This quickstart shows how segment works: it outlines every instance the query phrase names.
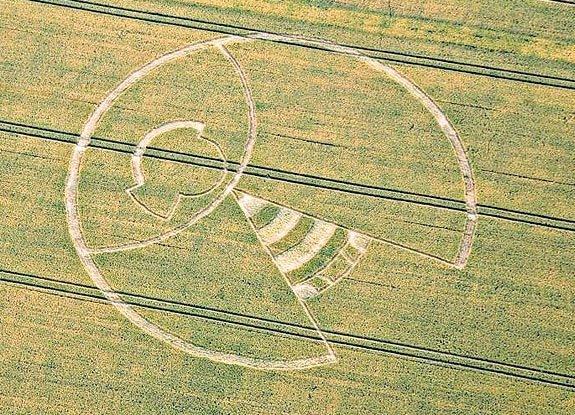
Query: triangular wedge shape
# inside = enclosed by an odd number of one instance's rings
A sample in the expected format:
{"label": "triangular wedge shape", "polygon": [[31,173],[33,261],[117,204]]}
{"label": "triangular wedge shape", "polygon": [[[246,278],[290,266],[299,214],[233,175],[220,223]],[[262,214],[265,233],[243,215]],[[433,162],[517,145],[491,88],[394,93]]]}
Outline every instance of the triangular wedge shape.
{"label": "triangular wedge shape", "polygon": [[303,300],[315,297],[336,284],[351,272],[367,251],[371,238],[363,234],[310,216],[303,213],[244,192],[237,191],[236,195],[239,205],[254,229],[260,242],[265,248],[279,271],[284,274],[295,294]]}
{"label": "triangular wedge shape", "polygon": [[336,360],[335,354],[304,304],[293,292],[262,247],[234,199],[229,196],[211,215],[162,244],[156,244],[140,249],[95,255],[95,260],[102,273],[107,276],[114,289],[129,300],[142,305],[135,308],[148,322],[177,337],[180,348],[230,363],[270,369],[297,369],[330,363]]}

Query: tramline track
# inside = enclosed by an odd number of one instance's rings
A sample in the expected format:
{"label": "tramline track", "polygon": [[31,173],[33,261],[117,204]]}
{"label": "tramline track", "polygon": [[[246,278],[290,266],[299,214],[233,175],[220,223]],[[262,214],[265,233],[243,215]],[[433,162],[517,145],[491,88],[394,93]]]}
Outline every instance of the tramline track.
{"label": "tramline track", "polygon": [[[444,366],[456,369],[471,370],[488,374],[504,376],[526,381],[536,382],[575,391],[575,376],[552,371],[472,356],[446,352],[434,349],[325,329],[322,330],[329,342],[342,347],[351,348],[367,352],[381,353],[431,364]],[[315,328],[286,322],[256,317],[223,310],[119,291],[126,303],[139,308],[163,312],[227,324],[252,330],[262,331],[272,334],[316,341],[320,340]],[[0,282],[14,286],[35,290],[48,294],[79,300],[106,304],[110,303],[96,287],[7,270],[0,269]]]}
{"label": "tramline track", "polygon": [[[575,90],[575,79],[503,68],[444,59],[436,57],[420,55],[388,50],[336,43],[326,42],[333,46],[360,50],[367,57],[391,63],[405,64],[465,73],[552,87]],[[258,30],[260,29],[184,17],[117,6],[83,0],[24,0],[32,2],[55,6],[153,23],[168,25],[229,35],[245,36],[256,32],[267,35],[277,35],[278,33]],[[336,52],[326,46],[308,44],[305,38],[294,36],[289,36],[290,40],[269,38],[264,41],[334,53],[345,54],[345,52]]]}
{"label": "tramline track", "polygon": [[541,0],[543,1],[551,3],[555,3],[564,5],[575,6],[575,1],[571,0]]}
{"label": "tramline track", "polygon": [[[294,172],[249,164],[243,173],[248,176],[254,176],[272,180],[357,195],[402,202],[433,208],[443,209],[456,212],[465,212],[465,203],[458,200],[404,191],[397,189],[379,187]],[[575,232],[575,220],[503,208],[495,206],[478,204],[478,215],[486,217],[537,226],[562,231]],[[66,143],[75,144],[79,138],[79,134],[0,120],[0,130],[8,133]],[[221,161],[212,158],[152,147],[148,147],[146,155],[150,158],[221,170]],[[94,137],[91,146],[98,149],[112,151],[132,155],[135,145],[111,139]],[[228,161],[228,170],[232,172],[236,171],[238,163]]]}

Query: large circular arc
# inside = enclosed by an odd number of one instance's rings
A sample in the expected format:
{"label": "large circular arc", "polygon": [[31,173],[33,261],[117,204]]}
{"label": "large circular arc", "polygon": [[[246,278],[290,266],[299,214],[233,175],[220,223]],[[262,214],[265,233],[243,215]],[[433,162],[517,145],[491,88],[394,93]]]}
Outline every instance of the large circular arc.
{"label": "large circular arc", "polygon": [[[336,362],[335,354],[319,330],[321,341],[327,346],[328,354],[308,358],[289,360],[263,359],[253,358],[210,350],[190,343],[166,331],[143,317],[111,287],[92,258],[93,251],[86,244],[82,233],[78,205],[78,184],[83,156],[99,121],[117,98],[133,84],[161,65],[208,47],[215,46],[231,61],[240,76],[248,104],[250,121],[249,136],[241,163],[233,178],[220,195],[218,200],[203,211],[202,218],[210,213],[233,190],[250,158],[256,135],[255,106],[245,77],[235,58],[229,54],[224,44],[231,41],[248,40],[230,36],[196,43],[165,55],[153,61],[134,72],[114,89],[94,111],[83,129],[80,138],[73,151],[66,180],[65,193],[65,201],[69,231],[72,241],[81,261],[95,284],[122,315],[132,323],[151,336],[191,355],[224,363],[244,366],[259,369],[288,370],[303,369]],[[183,226],[173,229],[173,235],[192,225],[188,222]],[[200,219],[199,215],[191,220],[195,222]],[[162,239],[170,237],[163,234]],[[156,243],[147,241],[147,244]]]}
{"label": "large circular arc", "polygon": [[463,269],[469,257],[473,240],[475,235],[477,220],[477,201],[475,181],[473,171],[465,147],[456,130],[447,117],[433,99],[429,96],[411,80],[400,73],[395,69],[387,65],[382,64],[379,60],[372,58],[353,48],[336,44],[328,41],[293,35],[282,35],[258,32],[247,36],[250,38],[282,43],[290,42],[317,47],[323,50],[347,56],[356,57],[374,69],[385,74],[405,89],[422,104],[425,109],[433,116],[441,130],[449,140],[456,156],[459,168],[461,172],[464,184],[464,196],[467,215],[458,251],[451,265],[458,269]]}
{"label": "large circular arc", "polygon": [[[80,138],[73,151],[66,180],[65,201],[69,230],[73,243],[81,261],[96,285],[113,305],[131,322],[150,335],[192,355],[230,364],[235,364],[255,368],[285,370],[302,369],[335,362],[336,358],[330,345],[328,347],[329,353],[323,356],[293,360],[277,360],[250,358],[238,355],[218,352],[194,345],[162,329],[141,316],[114,291],[102,274],[90,255],[96,253],[138,248],[156,243],[175,235],[213,211],[234,188],[248,162],[255,143],[256,129],[254,105],[246,79],[237,61],[229,53],[223,44],[234,41],[243,41],[251,39],[278,40],[292,40],[293,37],[256,33],[246,37],[233,36],[199,42],[167,54],[153,61],[134,72],[116,87],[94,111],[83,129]],[[88,248],[82,234],[78,206],[78,183],[83,155],[100,120],[116,99],[132,85],[155,69],[164,64],[194,52],[212,46],[218,47],[231,62],[240,76],[248,102],[250,118],[250,127],[249,138],[240,166],[230,183],[214,203],[187,222],[162,235],[137,244],[130,244],[108,249],[93,250]],[[468,237],[467,248],[462,241],[458,256],[454,264],[458,268],[464,265],[470,250],[472,237],[475,231],[476,207],[475,187],[471,168],[464,147],[453,127],[435,103],[412,82],[393,69],[365,56],[353,49],[313,39],[297,38],[299,40],[329,48],[334,52],[358,57],[377,69],[388,74],[392,78],[405,87],[430,111],[450,140],[458,157],[459,164],[465,181],[465,192],[468,215],[465,231]],[[321,331],[320,336],[326,341]]]}
{"label": "large circular arc", "polygon": [[[164,56],[144,67],[154,66],[154,68],[178,57],[173,55],[190,53],[190,51],[209,46],[218,46],[233,64],[241,79],[250,107],[250,117],[253,117],[255,128],[255,109],[247,81],[240,66],[223,45],[229,42],[247,41],[253,39],[284,43],[288,41],[319,47],[329,52],[355,57],[366,63],[374,69],[385,74],[404,88],[434,117],[438,125],[444,134],[449,140],[455,153],[464,183],[464,195],[467,215],[458,251],[453,262],[441,261],[460,269],[464,267],[469,257],[476,229],[477,219],[477,201],[473,171],[464,145],[452,124],[439,107],[429,96],[412,81],[393,68],[350,47],[340,45],[327,41],[292,35],[282,35],[259,32],[255,32],[247,36],[231,36],[197,43]],[[197,214],[188,221],[160,235],[146,240],[109,247],[89,249],[90,253],[103,253],[120,251],[145,247],[162,241],[171,237],[184,230],[215,209],[231,191],[241,176],[248,160],[242,163],[233,179],[234,184],[228,188],[207,208]],[[97,114],[101,106],[106,103],[107,98],[93,114]],[[118,88],[131,78],[129,77]],[[162,63],[156,64],[160,59]],[[96,128],[93,124],[92,131]]]}
{"label": "large circular arc", "polygon": [[[157,236],[136,242],[100,248],[87,248],[90,253],[108,253],[143,248],[161,242],[174,236],[193,225],[216,209],[231,192],[239,181],[250,159],[255,142],[257,125],[256,126],[255,106],[249,86],[245,75],[239,64],[224,46],[226,43],[244,41],[249,39],[233,36],[226,37],[199,42],[167,54],[149,63],[131,74],[111,92],[95,110],[83,129],[79,143],[76,145],[76,149],[86,148],[100,119],[113,104],[118,97],[135,83],[157,68],[169,62],[183,57],[189,54],[210,47],[217,47],[233,66],[240,79],[248,107],[249,129],[249,135],[242,158],[237,169],[232,178],[224,188],[207,207],[196,213],[187,221]],[[79,165],[73,167],[79,170]]]}

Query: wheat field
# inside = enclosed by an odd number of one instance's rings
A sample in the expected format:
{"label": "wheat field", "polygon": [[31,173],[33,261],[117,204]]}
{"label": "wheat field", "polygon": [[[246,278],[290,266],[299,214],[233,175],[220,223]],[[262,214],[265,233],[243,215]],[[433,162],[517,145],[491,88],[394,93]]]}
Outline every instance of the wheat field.
{"label": "wheat field", "polygon": [[146,0],[0,0],[0,414],[571,414],[575,405],[575,35],[575,4],[571,0],[437,1],[212,0],[186,1]]}

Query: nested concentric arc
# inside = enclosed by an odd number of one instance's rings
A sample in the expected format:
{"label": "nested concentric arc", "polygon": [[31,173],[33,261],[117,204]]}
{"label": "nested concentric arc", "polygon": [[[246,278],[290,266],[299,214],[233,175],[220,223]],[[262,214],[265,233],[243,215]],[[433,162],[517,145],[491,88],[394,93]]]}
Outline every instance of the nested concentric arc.
{"label": "nested concentric arc", "polygon": [[[256,139],[256,122],[255,105],[245,76],[239,64],[226,48],[225,43],[245,41],[253,39],[283,40],[294,37],[255,33],[246,37],[233,36],[200,42],[167,54],[151,62],[131,74],[113,90],[95,110],[82,130],[81,137],[73,151],[66,180],[65,199],[69,231],[75,248],[85,268],[96,285],[126,318],[145,332],[185,352],[198,357],[205,357],[216,361],[262,369],[295,370],[331,363],[337,360],[332,347],[327,342],[313,316],[309,315],[310,319],[323,339],[328,351],[325,355],[295,360],[273,360],[252,358],[209,350],[189,343],[174,335],[165,331],[139,314],[114,291],[92,259],[93,254],[141,248],[163,241],[181,232],[212,212],[234,189],[250,159]],[[191,219],[161,235],[140,242],[98,249],[90,249],[85,242],[82,232],[78,206],[78,185],[82,159],[98,123],[117,98],[135,83],[160,66],[194,52],[209,47],[215,47],[225,56],[234,67],[241,81],[248,106],[249,128],[249,137],[238,169],[221,193],[216,196],[210,205],[194,215]],[[297,37],[298,41],[329,47],[332,52],[353,56],[364,61],[375,69],[384,73],[408,90],[434,117],[454,148],[465,184],[465,199],[468,213],[465,229],[457,258],[453,264],[457,268],[463,267],[469,255],[477,218],[475,188],[471,167],[463,145],[452,125],[436,104],[420,89],[414,83],[391,68],[363,55],[357,51],[318,40]]]}
{"label": "nested concentric arc", "polygon": [[[123,316],[136,326],[151,336],[191,355],[225,363],[260,369],[288,370],[301,369],[332,363],[337,360],[332,348],[328,343],[314,320],[312,320],[326,348],[326,353],[319,356],[291,360],[261,359],[248,357],[206,349],[186,341],[175,335],[164,330],[141,315],[112,288],[92,258],[93,254],[101,252],[111,252],[144,247],[161,241],[177,234],[212,212],[233,190],[249,161],[254,147],[256,135],[256,126],[255,105],[245,76],[239,64],[226,48],[225,43],[236,41],[249,40],[232,36],[197,43],[165,55],[153,61],[131,74],[112,91],[96,109],[89,118],[73,151],[66,180],[65,201],[69,231],[74,246],[84,266],[95,284]],[[162,65],[207,47],[216,47],[233,65],[241,81],[248,107],[249,129],[248,138],[239,168],[220,194],[216,196],[209,206],[196,214],[187,222],[155,238],[137,243],[97,251],[88,247],[82,233],[78,204],[78,187],[82,158],[99,121],[117,98],[132,85]]]}

